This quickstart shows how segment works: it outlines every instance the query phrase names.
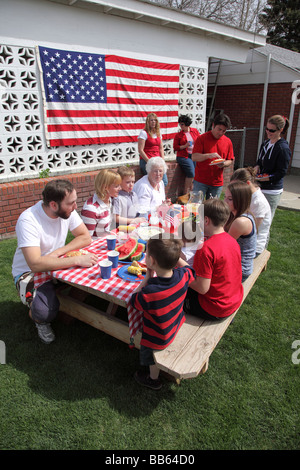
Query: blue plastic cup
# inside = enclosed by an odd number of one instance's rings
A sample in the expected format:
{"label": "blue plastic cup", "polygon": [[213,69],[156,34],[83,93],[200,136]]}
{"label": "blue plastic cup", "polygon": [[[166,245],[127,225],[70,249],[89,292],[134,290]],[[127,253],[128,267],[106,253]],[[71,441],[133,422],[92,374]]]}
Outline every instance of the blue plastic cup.
{"label": "blue plastic cup", "polygon": [[112,250],[107,253],[109,261],[113,262],[112,263],[112,268],[116,268],[118,265],[119,256],[119,252],[115,250]]}
{"label": "blue plastic cup", "polygon": [[111,277],[112,263],[112,262],[107,259],[106,259],[99,262],[101,279],[102,278],[104,279],[108,279]]}
{"label": "blue plastic cup", "polygon": [[115,250],[116,244],[116,236],[114,235],[109,235],[106,237],[107,241],[107,248],[109,251],[114,250]]}

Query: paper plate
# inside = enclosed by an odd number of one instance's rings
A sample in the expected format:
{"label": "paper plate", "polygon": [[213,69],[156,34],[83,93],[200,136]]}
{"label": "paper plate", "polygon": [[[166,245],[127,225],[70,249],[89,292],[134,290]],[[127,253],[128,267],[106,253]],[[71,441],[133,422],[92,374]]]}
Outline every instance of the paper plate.
{"label": "paper plate", "polygon": [[143,277],[139,277],[133,274],[129,273],[128,273],[127,269],[128,267],[127,265],[120,267],[117,273],[122,279],[131,282],[141,282],[144,277],[146,275],[142,274]]}

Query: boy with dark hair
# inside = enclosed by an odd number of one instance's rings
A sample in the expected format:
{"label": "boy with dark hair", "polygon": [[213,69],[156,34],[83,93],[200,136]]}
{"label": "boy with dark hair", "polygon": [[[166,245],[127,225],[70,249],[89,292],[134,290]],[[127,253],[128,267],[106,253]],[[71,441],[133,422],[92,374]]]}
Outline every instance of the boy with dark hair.
{"label": "boy with dark hair", "polygon": [[[202,248],[196,252],[193,267],[196,273],[196,280],[190,284],[185,307],[186,311],[191,314],[206,319],[217,321],[234,313],[240,307],[243,297],[241,254],[240,248],[237,242],[234,238],[224,231],[224,226],[229,216],[230,211],[228,205],[222,200],[214,198],[204,201],[204,236],[208,238],[204,243]],[[182,266],[187,263],[181,259],[178,264]]]}
{"label": "boy with dark hair", "polygon": [[195,175],[193,186],[193,191],[202,191],[205,198],[216,197],[220,197],[223,186],[223,175],[224,167],[230,166],[234,160],[233,146],[231,141],[225,134],[227,130],[231,125],[229,117],[224,114],[220,114],[215,118],[211,129],[198,137],[193,148],[192,160],[196,162]]}
{"label": "boy with dark hair", "polygon": [[[193,269],[188,266],[175,268],[180,257],[182,242],[172,236],[164,239],[161,233],[158,237],[150,238],[147,243],[146,256],[147,274],[132,296],[131,301],[132,306],[138,310],[143,311],[143,328],[140,351],[140,362],[142,366],[149,366],[149,372],[137,371],[134,376],[137,383],[155,390],[160,390],[162,386],[159,376],[159,370],[154,361],[153,351],[165,349],[174,339],[185,320],[183,306],[189,284],[195,279]],[[155,271],[157,276],[153,277]]]}

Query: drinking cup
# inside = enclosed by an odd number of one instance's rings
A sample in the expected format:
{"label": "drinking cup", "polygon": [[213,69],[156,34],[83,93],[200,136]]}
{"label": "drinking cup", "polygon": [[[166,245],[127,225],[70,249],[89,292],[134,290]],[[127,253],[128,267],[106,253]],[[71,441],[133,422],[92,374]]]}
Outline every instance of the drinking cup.
{"label": "drinking cup", "polygon": [[100,267],[100,274],[103,279],[108,279],[111,277],[112,263],[112,262],[107,259],[100,261],[99,265]]}
{"label": "drinking cup", "polygon": [[107,253],[109,261],[113,262],[112,263],[112,268],[116,268],[118,265],[119,256],[119,252],[115,250],[112,250]]}
{"label": "drinking cup", "polygon": [[107,248],[109,251],[114,250],[115,250],[116,244],[116,236],[114,235],[109,235],[106,237],[107,241]]}

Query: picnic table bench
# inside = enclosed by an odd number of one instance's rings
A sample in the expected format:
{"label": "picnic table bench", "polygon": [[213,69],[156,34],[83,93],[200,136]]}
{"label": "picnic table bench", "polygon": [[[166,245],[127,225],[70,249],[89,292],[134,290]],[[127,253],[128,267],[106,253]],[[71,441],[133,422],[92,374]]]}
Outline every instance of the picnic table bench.
{"label": "picnic table bench", "polygon": [[[186,314],[186,321],[182,326],[172,343],[165,349],[154,353],[155,362],[160,369],[173,377],[179,383],[181,379],[193,378],[201,374],[205,373],[208,368],[209,359],[215,348],[235,316],[239,309],[230,316],[218,322],[206,320],[190,315]],[[270,257],[270,251],[264,250],[254,261],[254,268],[252,273],[243,284],[244,291],[242,304],[262,271],[266,269],[267,263]]]}
{"label": "picnic table bench", "polygon": [[[218,322],[204,320],[187,314],[186,319],[173,342],[166,349],[153,353],[158,368],[179,383],[181,379],[192,378],[204,373],[208,367],[209,358],[228,327],[237,313],[239,309],[230,316]],[[76,288],[70,292],[63,287],[58,293],[60,304],[60,310],[70,316],[80,320],[128,344],[131,339],[128,324],[129,323],[114,316],[119,305],[124,308],[128,305],[124,300],[114,297],[112,302],[112,296],[99,291],[99,296],[103,299],[107,298],[108,306],[106,310],[102,311],[84,302],[87,293],[95,296],[95,289],[81,285],[79,290],[77,284],[64,279],[64,283]],[[271,253],[265,249],[254,261],[254,267],[253,272],[243,284],[244,290],[243,302],[262,271],[266,268]],[[139,332],[133,337],[134,345],[138,350],[140,346],[141,333]]]}

